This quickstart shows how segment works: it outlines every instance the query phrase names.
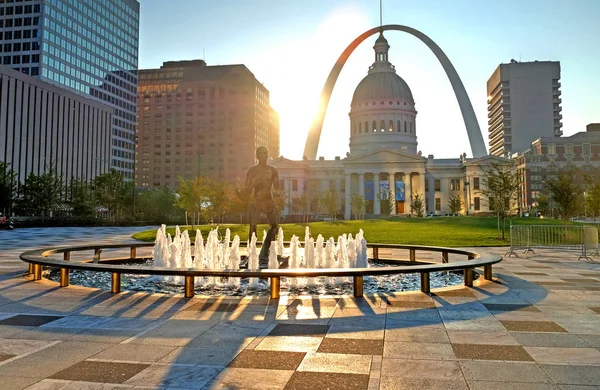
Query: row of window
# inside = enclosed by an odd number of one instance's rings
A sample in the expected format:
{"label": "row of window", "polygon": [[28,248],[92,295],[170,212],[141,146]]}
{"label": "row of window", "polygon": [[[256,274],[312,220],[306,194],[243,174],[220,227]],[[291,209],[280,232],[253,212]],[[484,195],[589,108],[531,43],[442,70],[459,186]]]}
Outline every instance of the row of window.
{"label": "row of window", "polygon": [[33,5],[27,5],[9,6],[5,6],[0,8],[0,16],[7,15],[19,15],[24,14],[39,13],[41,9],[41,4],[35,4]]}
{"label": "row of window", "polygon": [[[373,120],[371,128],[368,121],[364,121],[364,133],[374,133],[378,132],[377,121]],[[404,133],[413,134],[413,123],[408,121],[404,121],[403,131]],[[354,124],[353,134],[363,134],[363,122],[359,122]],[[387,132],[394,132],[394,123],[391,119],[388,123]],[[381,120],[379,130],[381,132],[386,132],[386,125],[384,120]],[[396,126],[396,132],[402,132],[402,122],[398,119]]]}
{"label": "row of window", "polygon": [[37,38],[39,29],[20,29],[22,30],[0,31],[0,40],[17,40],[24,39]]}
{"label": "row of window", "polygon": [[[22,53],[20,52],[26,51],[24,52],[31,51],[36,51],[40,49],[39,44],[36,40],[32,42],[20,42],[11,44],[7,43],[0,45],[0,52],[8,53],[13,52]],[[37,61],[34,62],[39,62],[39,54],[37,54]]]}
{"label": "row of window", "polygon": [[39,23],[39,17],[34,17],[17,18],[7,19],[0,19],[0,28],[8,28],[28,26],[37,26]]}

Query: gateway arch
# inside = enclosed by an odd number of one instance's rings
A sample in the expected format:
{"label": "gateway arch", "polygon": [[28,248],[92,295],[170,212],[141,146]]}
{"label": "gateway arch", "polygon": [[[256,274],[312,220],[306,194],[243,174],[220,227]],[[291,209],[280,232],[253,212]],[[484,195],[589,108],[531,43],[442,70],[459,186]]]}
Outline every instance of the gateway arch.
{"label": "gateway arch", "polygon": [[367,31],[356,38],[343,52],[332,69],[323,88],[320,99],[319,110],[314,119],[308,135],[304,151],[305,158],[315,161],[325,115],[332,92],[338,77],[346,61],[359,44],[369,37],[379,32],[391,30],[406,32],[418,38],[427,45],[437,58],[444,69],[454,90],[463,118],[467,132],[473,156],[477,158],[485,156],[487,152],[480,128],[471,103],[461,80],[449,59],[437,44],[423,33],[410,27],[401,25],[384,25]]}

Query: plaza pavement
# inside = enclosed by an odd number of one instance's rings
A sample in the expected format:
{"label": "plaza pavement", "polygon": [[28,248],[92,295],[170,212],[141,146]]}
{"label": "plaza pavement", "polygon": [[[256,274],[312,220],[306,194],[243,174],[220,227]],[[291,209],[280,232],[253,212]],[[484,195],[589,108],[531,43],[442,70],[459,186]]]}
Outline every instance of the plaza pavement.
{"label": "plaza pavement", "polygon": [[[275,302],[265,297],[226,298],[197,296],[189,301],[181,296],[126,292],[116,295],[101,290],[72,286],[62,288],[50,281],[33,282],[22,275],[27,266],[18,260],[18,254],[29,248],[90,242],[126,242],[133,231],[145,228],[74,228],[0,231],[0,389],[115,389],[130,388],[201,389],[439,389],[600,389],[600,264],[577,260],[576,252],[541,251],[518,258],[508,258],[494,268],[494,283],[478,279],[472,289],[459,286],[435,290],[430,296],[417,292],[365,296],[362,300],[346,296],[284,296]],[[484,248],[478,251],[503,255],[506,248]]]}

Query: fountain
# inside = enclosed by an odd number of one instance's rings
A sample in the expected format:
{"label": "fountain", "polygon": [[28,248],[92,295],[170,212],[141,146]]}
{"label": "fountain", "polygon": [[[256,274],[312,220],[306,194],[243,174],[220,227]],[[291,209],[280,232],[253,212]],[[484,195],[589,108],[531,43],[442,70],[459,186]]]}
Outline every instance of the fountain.
{"label": "fountain", "polygon": [[[173,236],[167,233],[166,225],[162,225],[157,231],[153,254],[153,267],[229,270],[235,270],[245,267],[252,270],[259,269],[259,262],[256,236],[253,234],[248,243],[246,257],[241,256],[240,239],[237,235],[231,241],[231,233],[229,229],[225,230],[224,238],[220,241],[218,227],[209,231],[205,242],[200,230],[196,230],[195,244],[192,246],[188,231],[183,231],[177,226]],[[310,268],[365,268],[369,266],[367,259],[367,245],[362,229],[354,236],[345,234],[338,237],[337,244],[333,237],[326,241],[320,233],[316,240],[311,236],[309,228],[305,228],[304,245],[300,241],[298,236],[292,235],[289,246],[285,249],[283,229],[279,228],[277,242],[270,247],[268,268],[280,269],[280,260],[287,258],[287,268],[293,269]],[[338,278],[312,278],[287,278],[282,285],[292,287],[312,286],[322,284],[341,284],[351,281],[346,277]],[[199,287],[223,286],[240,287],[240,278],[220,278],[208,277],[196,281]],[[156,276],[157,280],[176,285],[183,285],[183,276]],[[248,287],[259,288],[259,278],[250,278]]]}

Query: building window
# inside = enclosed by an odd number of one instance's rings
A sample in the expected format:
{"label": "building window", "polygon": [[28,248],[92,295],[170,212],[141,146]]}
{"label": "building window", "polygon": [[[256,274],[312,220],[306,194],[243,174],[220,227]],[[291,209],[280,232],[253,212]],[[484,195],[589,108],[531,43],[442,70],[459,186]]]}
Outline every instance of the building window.
{"label": "building window", "polygon": [[460,189],[460,179],[451,179],[450,182],[450,190],[453,191],[459,191]]}
{"label": "building window", "polygon": [[368,133],[369,128],[368,127],[368,123],[366,120],[365,123],[364,129],[365,133]]}
{"label": "building window", "polygon": [[393,132],[393,122],[391,119],[389,122],[389,132]]}
{"label": "building window", "polygon": [[404,121],[404,133],[407,133],[407,121]]}
{"label": "building window", "polygon": [[372,122],[373,132],[376,132],[377,130],[377,125],[375,120]]}
{"label": "building window", "polygon": [[293,179],[292,182],[292,191],[297,191],[298,189],[298,183],[297,179]]}
{"label": "building window", "polygon": [[573,155],[573,145],[571,144],[566,144],[565,147],[565,154],[568,155]]}
{"label": "building window", "polygon": [[481,210],[480,209],[480,198],[478,197],[474,197],[474,209],[477,211]]}
{"label": "building window", "polygon": [[585,143],[581,146],[583,146],[583,155],[586,156],[590,156],[591,154],[591,144],[587,143]]}
{"label": "building window", "polygon": [[435,187],[435,191],[441,191],[441,183],[439,179],[436,179],[434,183]]}
{"label": "building window", "polygon": [[554,144],[549,144],[547,148],[548,148],[548,155],[555,155],[556,153],[556,145]]}
{"label": "building window", "polygon": [[380,124],[381,126],[381,132],[384,132],[385,130],[385,121],[383,120],[382,119]]}
{"label": "building window", "polygon": [[409,133],[411,134],[413,133],[413,129],[412,122],[409,122]]}
{"label": "building window", "polygon": [[362,122],[359,122],[359,134],[363,133],[362,132]]}
{"label": "building window", "polygon": [[441,211],[441,199],[439,198],[435,198],[435,211]]}
{"label": "building window", "polygon": [[479,190],[480,188],[480,182],[479,177],[474,177],[473,180],[473,190]]}
{"label": "building window", "polygon": [[399,119],[397,122],[397,132],[401,132],[401,122]]}

